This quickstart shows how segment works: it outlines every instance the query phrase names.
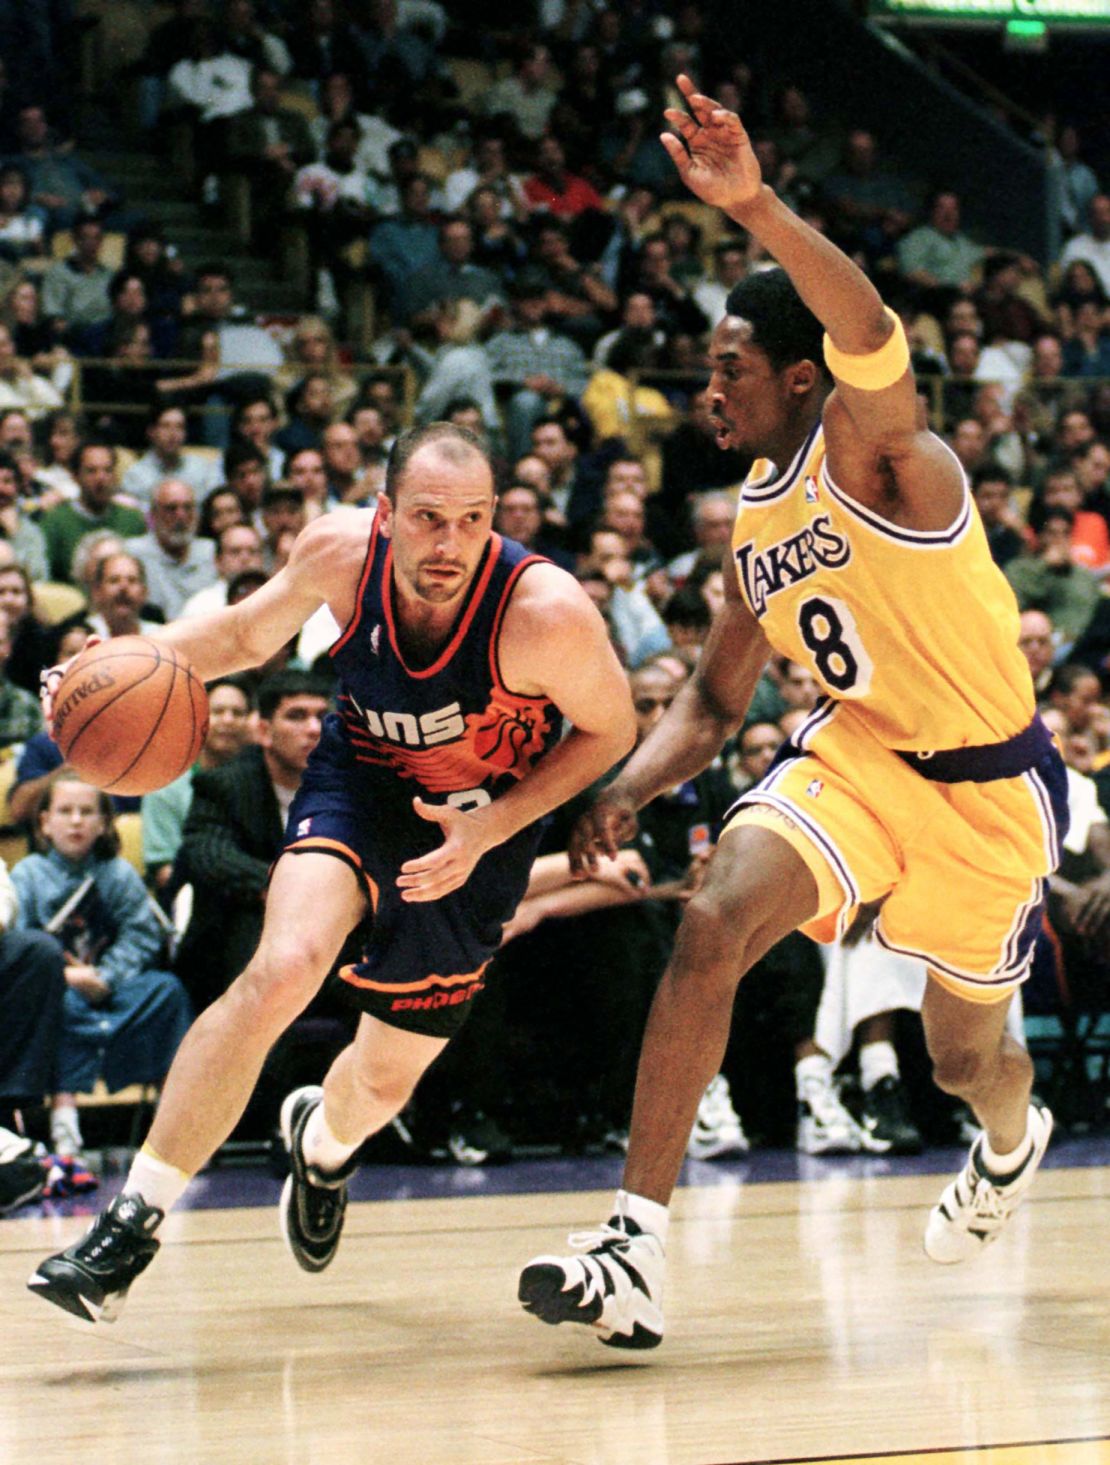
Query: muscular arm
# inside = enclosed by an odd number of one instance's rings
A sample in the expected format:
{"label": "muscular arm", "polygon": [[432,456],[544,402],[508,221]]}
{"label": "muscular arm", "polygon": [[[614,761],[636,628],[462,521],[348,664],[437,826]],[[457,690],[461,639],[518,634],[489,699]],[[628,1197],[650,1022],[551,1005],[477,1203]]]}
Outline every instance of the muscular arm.
{"label": "muscular arm", "polygon": [[715,621],[693,674],[610,788],[640,808],[665,791],[705,769],[742,721],[771,650],[759,622],[742,599],[729,553],[724,566],[725,602]]}
{"label": "muscular arm", "polygon": [[445,842],[429,854],[406,863],[396,883],[407,901],[432,901],[462,885],[483,853],[499,845],[595,781],[629,750],[635,736],[635,718],[626,676],[618,662],[596,608],[573,578],[552,565],[536,565],[525,572],[516,588],[503,625],[500,646],[501,674],[508,688],[524,695],[548,697],[572,725],[569,733],[507,793],[482,808],[465,811],[416,799],[416,811],[442,827]]}
{"label": "muscular arm", "polygon": [[313,520],[298,537],[287,565],[255,593],[236,605],[207,614],[172,622],[156,635],[187,657],[203,681],[260,665],[284,646],[324,602],[333,598],[330,592],[339,581],[350,582],[347,592],[353,605],[355,585],[367,542],[368,522],[365,511],[336,511]]}
{"label": "muscular arm", "polygon": [[523,574],[505,618],[500,647],[501,672],[509,689],[551,699],[572,727],[566,737],[508,793],[479,813],[497,835],[492,843],[500,843],[590,785],[628,752],[635,738],[635,718],[626,676],[616,657],[601,618],[589,598],[571,576],[553,566],[537,565]]}
{"label": "muscular arm", "polygon": [[[795,215],[762,181],[759,165],[740,119],[697,91],[687,77],[678,80],[691,112],[669,111],[665,114],[681,135],[664,134],[662,140],[688,187],[706,202],[720,208],[756,238],[788,273],[797,291],[840,350],[852,356],[865,356],[882,349],[894,331],[877,291],[860,269],[838,248]],[[853,496],[901,526],[921,530],[947,529],[959,513],[965,492],[959,464],[923,426],[911,369],[890,386],[874,391],[853,388],[840,381],[824,412],[830,472]]]}

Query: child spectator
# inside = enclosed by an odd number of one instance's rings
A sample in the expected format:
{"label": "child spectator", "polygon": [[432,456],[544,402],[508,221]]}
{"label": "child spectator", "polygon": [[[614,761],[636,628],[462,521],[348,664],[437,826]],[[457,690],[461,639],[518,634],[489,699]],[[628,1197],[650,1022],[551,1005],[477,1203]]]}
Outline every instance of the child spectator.
{"label": "child spectator", "polygon": [[46,931],[56,938],[65,956],[66,990],[57,1064],[57,1085],[51,1126],[53,1146],[64,1155],[80,1153],[82,1142],[73,1095],[90,1091],[99,1076],[112,1092],[132,1083],[159,1083],[191,1021],[188,999],[177,978],[156,968],[163,937],[140,877],[119,855],[110,798],[63,768],[50,780],[38,811],[38,835],[44,852],[28,855],[11,872],[19,904],[17,928]]}

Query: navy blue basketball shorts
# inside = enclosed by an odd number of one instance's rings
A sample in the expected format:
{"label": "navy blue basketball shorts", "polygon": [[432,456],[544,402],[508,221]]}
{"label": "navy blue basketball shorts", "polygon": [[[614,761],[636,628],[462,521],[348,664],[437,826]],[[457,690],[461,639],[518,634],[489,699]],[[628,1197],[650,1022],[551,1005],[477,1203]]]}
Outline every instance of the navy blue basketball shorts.
{"label": "navy blue basketball shorts", "polygon": [[326,853],[346,863],[362,882],[374,916],[363,959],[340,970],[362,1009],[389,1025],[430,1036],[450,1038],[460,1029],[482,984],[485,969],[500,944],[503,926],[524,896],[541,829],[533,825],[483,856],[464,886],[433,902],[407,903],[394,883],[402,865],[439,847],[443,838],[440,827],[414,814],[406,785],[397,797],[384,797],[356,773],[314,755],[290,811],[283,853]]}

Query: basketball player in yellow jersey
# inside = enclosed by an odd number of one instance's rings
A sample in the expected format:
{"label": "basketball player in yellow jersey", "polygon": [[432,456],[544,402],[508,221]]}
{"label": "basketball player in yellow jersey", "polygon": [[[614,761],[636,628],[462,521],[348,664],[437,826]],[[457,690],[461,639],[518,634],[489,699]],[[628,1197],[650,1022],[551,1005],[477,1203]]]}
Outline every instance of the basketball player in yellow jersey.
{"label": "basketball player in yellow jersey", "polygon": [[624,1183],[609,1224],[576,1240],[580,1255],[537,1257],[520,1276],[520,1301],[543,1321],[586,1323],[609,1345],[644,1349],[660,1343],[667,1210],[701,1094],[721,1065],[738,979],[766,950],[795,927],[826,941],[843,931],[862,903],[882,902],[876,935],[893,949],[926,959],[930,975],[922,1013],[935,1081],[971,1106],[983,1127],[965,1167],[927,1218],[924,1249],[935,1262],[959,1262],[993,1240],[1030,1183],[1048,1142],[1052,1116],[1030,1103],[1032,1065],[1003,1027],[1013,992],[1027,972],[1044,889],[1066,829],[1064,769],[1036,712],[1030,675],[1019,649],[1017,604],[994,564],[957,459],[922,425],[903,328],[854,263],[794,215],[765,184],[741,120],[678,78],[690,112],[666,112],[676,132],[661,139],[690,189],[754,235],[782,266],[736,285],[712,338],[710,398],[720,446],[746,449],[758,459],[742,491],[726,580],[727,597],[694,675],[667,713],[575,830],[572,852],[581,869],[631,836],[638,807],[706,766],[740,723],[771,650],[809,666],[827,695],[727,823],[700,890],[690,902],[650,1016],[640,1064]]}

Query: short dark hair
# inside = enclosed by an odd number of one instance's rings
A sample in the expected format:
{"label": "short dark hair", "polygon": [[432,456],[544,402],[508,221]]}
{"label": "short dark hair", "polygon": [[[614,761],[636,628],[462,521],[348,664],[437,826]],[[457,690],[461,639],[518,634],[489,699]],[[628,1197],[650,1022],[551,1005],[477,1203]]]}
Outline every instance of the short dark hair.
{"label": "short dark hair", "polygon": [[231,443],[225,451],[223,457],[223,468],[226,477],[230,479],[231,475],[247,462],[255,462],[268,469],[268,461],[266,455],[251,443],[241,440]]}
{"label": "short dark hair", "polygon": [[226,280],[229,285],[233,285],[234,277],[227,265],[219,261],[210,260],[199,266],[195,273],[197,281],[207,277],[217,277]]}
{"label": "short dark hair", "polygon": [[74,467],[79,472],[86,454],[93,449],[105,450],[110,453],[114,465],[117,458],[117,451],[114,445],[102,438],[90,438],[81,442],[76,451],[74,458]]}
{"label": "short dark hair", "polygon": [[671,595],[664,606],[661,614],[664,624],[681,626],[700,629],[708,629],[712,619],[708,603],[697,588],[684,584]]}
{"label": "short dark hair", "polygon": [[268,393],[259,391],[251,394],[236,403],[231,415],[229,426],[232,439],[239,433],[244,416],[249,408],[259,404],[264,404],[273,416],[277,415],[274,402]]}
{"label": "short dark hair", "polygon": [[263,571],[254,569],[246,569],[233,576],[227,586],[227,605],[233,605],[266,584],[269,578]]}
{"label": "short dark hair", "polygon": [[1073,512],[1059,505],[1054,505],[1044,509],[1041,515],[1040,532],[1052,521],[1063,521],[1070,528],[1074,526],[1075,516]]}
{"label": "short dark hair", "polygon": [[971,479],[971,487],[974,494],[983,483],[1003,483],[1009,488],[1013,488],[1013,477],[1005,468],[992,463],[986,463],[975,470]]}
{"label": "short dark hair", "polygon": [[260,506],[263,510],[280,503],[290,503],[303,507],[304,495],[301,489],[292,484],[278,483],[264,489],[261,499]]}
{"label": "short dark hair", "polygon": [[779,267],[751,274],[731,288],[726,301],[726,315],[745,319],[752,326],[752,343],[763,351],[776,372],[802,360],[811,360],[823,374],[828,375],[823,353],[823,328],[821,323],[803,302],[788,274]]}
{"label": "short dark hair", "polygon": [[128,282],[133,279],[137,279],[145,287],[145,282],[140,272],[134,269],[123,267],[115,272],[109,281],[108,290],[110,300],[114,303],[119,297]]}
{"label": "short dark hair", "polygon": [[227,686],[239,691],[245,699],[248,710],[254,710],[254,696],[249,681],[243,676],[236,674],[226,674],[217,677],[205,684],[206,693],[210,696],[220,687]]}
{"label": "short dark hair", "polygon": [[1057,693],[1067,695],[1082,678],[1088,676],[1097,676],[1096,672],[1088,665],[1073,660],[1056,667],[1052,674],[1048,690],[1050,695]]}
{"label": "short dark hair", "polygon": [[317,696],[328,699],[332,690],[320,678],[307,671],[296,669],[286,669],[264,679],[257,691],[257,706],[260,717],[267,720],[272,718],[283,700],[303,696]]}
{"label": "short dark hair", "polygon": [[440,421],[421,426],[410,428],[398,435],[390,451],[386,464],[385,493],[392,503],[396,502],[397,490],[410,461],[419,449],[431,443],[440,443],[446,446],[445,456],[457,459],[469,452],[478,455],[490,470],[492,494],[493,471],[488,451],[478,436],[469,430],[452,423]]}

